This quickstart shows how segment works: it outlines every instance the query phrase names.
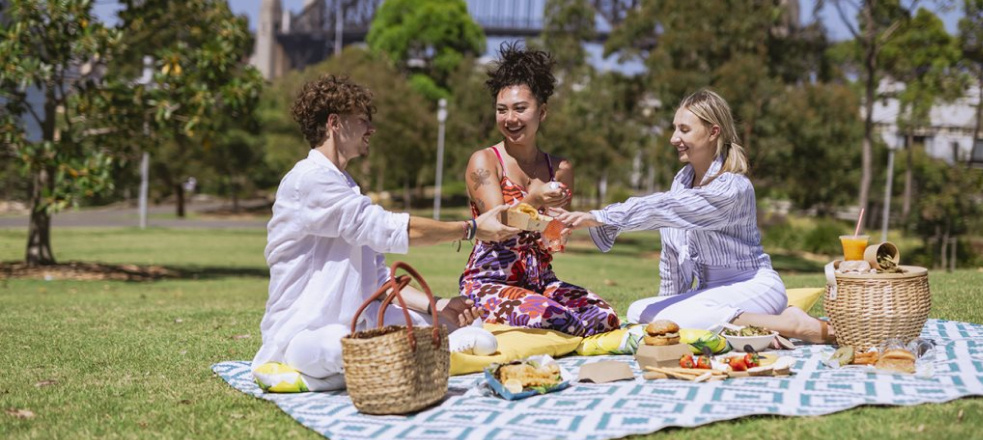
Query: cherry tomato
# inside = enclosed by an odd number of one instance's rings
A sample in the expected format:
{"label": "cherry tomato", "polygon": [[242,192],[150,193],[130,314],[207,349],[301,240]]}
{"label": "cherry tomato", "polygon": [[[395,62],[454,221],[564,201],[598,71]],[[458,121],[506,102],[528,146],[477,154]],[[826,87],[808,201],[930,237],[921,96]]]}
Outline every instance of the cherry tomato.
{"label": "cherry tomato", "polygon": [[696,367],[694,368],[701,369],[711,369],[711,362],[710,357],[706,356],[699,356],[696,361]]}
{"label": "cherry tomato", "polygon": [[729,365],[733,371],[746,371],[748,367],[743,357],[732,357],[727,360]]}
{"label": "cherry tomato", "polygon": [[744,363],[746,364],[747,368],[751,368],[756,367],[760,365],[760,359],[757,354],[747,353],[744,357]]}
{"label": "cherry tomato", "polygon": [[683,368],[695,368],[695,365],[694,360],[692,355],[685,355],[680,358],[680,366]]}

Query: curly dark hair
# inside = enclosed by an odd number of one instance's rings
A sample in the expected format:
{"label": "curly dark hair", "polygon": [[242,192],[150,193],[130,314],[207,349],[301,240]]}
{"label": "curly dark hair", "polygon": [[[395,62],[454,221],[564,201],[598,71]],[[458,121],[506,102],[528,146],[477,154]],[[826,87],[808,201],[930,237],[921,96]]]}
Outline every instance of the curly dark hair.
{"label": "curly dark hair", "polygon": [[556,63],[550,52],[522,48],[516,40],[515,42],[504,42],[499,49],[500,54],[498,63],[488,74],[489,78],[485,83],[494,100],[503,88],[516,85],[524,85],[528,86],[540,104],[545,104],[552,95],[557,81],[551,70]]}
{"label": "curly dark hair", "polygon": [[370,119],[376,110],[372,102],[373,96],[370,90],[351,81],[346,77],[339,77],[329,74],[306,83],[298,94],[291,108],[293,119],[298,123],[305,138],[310,144],[312,149],[317,147],[323,143],[327,136],[326,122],[330,114],[340,115],[362,113],[368,115]]}

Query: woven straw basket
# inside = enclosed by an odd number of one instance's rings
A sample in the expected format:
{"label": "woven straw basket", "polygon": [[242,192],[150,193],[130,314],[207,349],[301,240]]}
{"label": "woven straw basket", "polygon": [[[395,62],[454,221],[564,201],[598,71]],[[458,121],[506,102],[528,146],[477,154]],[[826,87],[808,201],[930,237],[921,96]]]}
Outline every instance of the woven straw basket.
{"label": "woven straw basket", "polygon": [[[429,287],[415,270],[405,263],[397,262],[392,267],[393,278],[363,304],[355,315],[351,324],[352,334],[342,339],[343,359],[348,392],[355,406],[360,412],[370,414],[404,414],[421,410],[443,399],[448,389],[450,357],[446,326],[414,327],[400,292],[411,281],[409,276],[395,276],[397,269],[402,268],[417,280],[428,297],[431,305],[432,322],[438,322],[434,299]],[[380,328],[357,332],[355,330],[359,317],[368,305],[385,295],[390,288],[393,292],[384,300],[379,310],[378,321]],[[384,312],[394,298],[398,299],[408,325],[382,327]]]}
{"label": "woven straw basket", "polygon": [[900,266],[902,273],[873,274],[842,274],[833,272],[839,261],[826,265],[827,284],[824,299],[824,308],[835,330],[838,345],[864,349],[876,346],[891,338],[899,338],[906,341],[918,337],[927,320],[931,305],[931,296],[926,268],[911,266]]}

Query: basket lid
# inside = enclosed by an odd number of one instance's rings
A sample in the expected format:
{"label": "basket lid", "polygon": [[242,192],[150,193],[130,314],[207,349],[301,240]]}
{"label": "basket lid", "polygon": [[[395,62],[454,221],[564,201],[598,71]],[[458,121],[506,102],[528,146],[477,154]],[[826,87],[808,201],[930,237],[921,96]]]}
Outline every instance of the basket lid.
{"label": "basket lid", "polygon": [[910,266],[902,265],[898,267],[903,271],[900,273],[880,273],[874,274],[870,273],[862,274],[856,274],[852,273],[848,274],[839,273],[835,273],[835,278],[858,279],[902,279],[918,277],[926,275],[928,271],[927,268],[916,266]]}

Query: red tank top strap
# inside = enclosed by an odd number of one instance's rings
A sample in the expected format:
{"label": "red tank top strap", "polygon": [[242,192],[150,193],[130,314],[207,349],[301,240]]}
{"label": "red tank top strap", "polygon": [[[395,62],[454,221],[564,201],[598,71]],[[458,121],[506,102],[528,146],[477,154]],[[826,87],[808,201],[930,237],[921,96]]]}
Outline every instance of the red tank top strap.
{"label": "red tank top strap", "polygon": [[551,163],[550,156],[549,154],[544,152],[549,172],[550,179],[551,181],[555,180],[555,177],[553,168]]}
{"label": "red tank top strap", "polygon": [[507,173],[503,158],[497,148],[498,147],[491,147],[491,148],[497,157],[502,169],[502,173],[503,177],[508,175],[507,174]]}

